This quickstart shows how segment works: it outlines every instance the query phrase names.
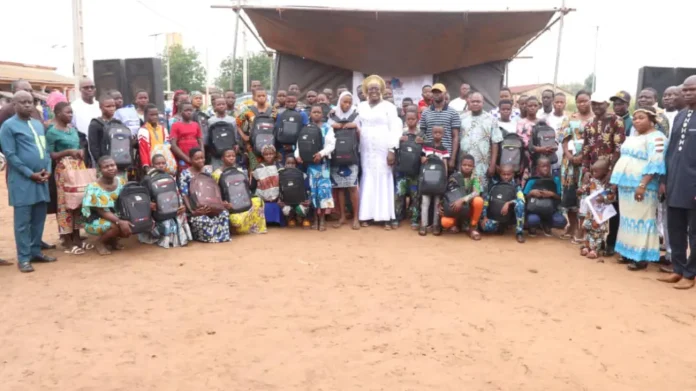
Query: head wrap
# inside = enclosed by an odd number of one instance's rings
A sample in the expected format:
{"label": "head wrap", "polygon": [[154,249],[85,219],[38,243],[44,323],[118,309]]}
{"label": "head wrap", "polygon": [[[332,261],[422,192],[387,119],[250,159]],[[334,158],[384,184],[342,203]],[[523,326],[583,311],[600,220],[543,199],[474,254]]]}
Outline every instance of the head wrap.
{"label": "head wrap", "polygon": [[47,104],[52,112],[54,110],[56,105],[60,102],[68,102],[66,97],[65,96],[65,95],[58,91],[53,91],[48,95],[47,100]]}
{"label": "head wrap", "polygon": [[371,75],[364,79],[364,80],[362,84],[362,89],[363,93],[367,98],[368,94],[368,86],[373,83],[375,83],[379,84],[380,90],[381,95],[383,95],[386,89],[386,84],[384,80],[379,76],[377,75]]}
{"label": "head wrap", "polygon": [[199,96],[203,96],[203,94],[199,91],[194,91],[190,93],[191,97]]}
{"label": "head wrap", "polygon": [[339,96],[335,110],[335,115],[341,120],[345,120],[349,118],[355,111],[355,105],[351,104],[350,108],[344,112],[341,105],[342,100],[346,97],[354,97],[349,91],[343,91]]}
{"label": "head wrap", "polygon": [[173,100],[172,115],[175,116],[178,112],[178,100],[179,96],[187,93],[183,90],[176,90],[173,96]]}
{"label": "head wrap", "polygon": [[657,124],[657,114],[655,108],[651,107],[647,107],[649,108],[639,108],[634,111],[633,115],[635,116],[635,114],[641,112],[647,115],[650,119],[653,124]]}

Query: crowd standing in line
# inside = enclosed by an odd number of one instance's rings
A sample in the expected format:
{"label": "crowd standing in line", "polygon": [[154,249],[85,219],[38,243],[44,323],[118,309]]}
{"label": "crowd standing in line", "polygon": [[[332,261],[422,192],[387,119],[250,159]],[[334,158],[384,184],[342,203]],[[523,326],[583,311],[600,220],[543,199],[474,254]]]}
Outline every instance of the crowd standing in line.
{"label": "crowd standing in line", "polygon": [[[566,95],[547,90],[539,96],[521,96],[515,103],[509,88],[501,88],[497,108],[485,112],[483,96],[465,82],[452,102],[443,83],[423,87],[421,101],[404,99],[400,108],[393,105],[393,93],[379,76],[366,77],[355,98],[345,86],[307,92],[303,103],[299,84],[277,91],[272,104],[260,81],[252,81],[252,98],[238,105],[233,90],[215,96],[206,112],[200,92],[176,91],[170,119],[165,120],[144,91],[135,92],[134,105],[124,107],[122,93],[113,90],[96,100],[94,83],[89,78],[80,82],[80,98],[70,104],[59,92],[49,95],[53,115],[47,124],[42,123],[34,105],[30,84],[16,81],[14,103],[0,109],[0,144],[7,162],[10,205],[14,208],[18,267],[23,272],[33,271],[31,263],[56,261],[40,252],[48,246],[40,240],[50,197],[49,182],[55,178],[57,227],[66,253],[79,256],[95,248],[100,255],[124,248],[118,240],[137,234],[140,242],[170,248],[184,246],[192,240],[210,243],[230,241],[234,235],[266,233],[268,224],[326,231],[328,216],[336,209],[336,229],[349,222],[355,231],[374,223],[393,231],[406,219],[419,235],[466,232],[475,242],[482,239],[480,232],[504,234],[513,225],[517,242],[526,243],[526,236],[552,236],[552,229],[566,229],[560,238],[579,246],[579,254],[592,259],[618,253],[631,271],[645,269],[650,262],[662,262],[663,281],[685,290],[694,286],[696,255],[686,253],[695,242],[696,196],[693,150],[696,146],[696,76],[687,77],[683,85],[666,88],[660,109],[654,88],[640,91],[635,112],[629,113],[631,95],[623,90],[609,97],[582,91],[575,94],[576,112],[566,113]],[[146,213],[153,215],[144,231],[134,201],[132,211],[121,200],[146,187]],[[93,177],[81,193],[72,184]],[[98,238],[93,245],[80,235],[80,229]],[[602,214],[612,209],[616,212],[609,219]],[[83,198],[75,206],[75,193]]]}

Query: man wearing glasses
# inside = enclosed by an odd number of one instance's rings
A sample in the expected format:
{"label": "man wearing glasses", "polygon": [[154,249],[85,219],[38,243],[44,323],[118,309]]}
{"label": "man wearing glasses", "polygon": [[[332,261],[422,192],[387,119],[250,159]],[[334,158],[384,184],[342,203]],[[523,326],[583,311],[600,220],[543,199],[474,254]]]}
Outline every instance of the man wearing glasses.
{"label": "man wearing glasses", "polygon": [[[96,91],[94,82],[90,78],[85,78],[80,81],[80,93],[81,97],[70,104],[73,110],[73,124],[77,129],[79,133],[81,147],[87,150],[87,137],[89,125],[92,119],[97,118],[101,116],[101,112],[98,101],[95,98]],[[86,154],[85,156],[90,156]]]}

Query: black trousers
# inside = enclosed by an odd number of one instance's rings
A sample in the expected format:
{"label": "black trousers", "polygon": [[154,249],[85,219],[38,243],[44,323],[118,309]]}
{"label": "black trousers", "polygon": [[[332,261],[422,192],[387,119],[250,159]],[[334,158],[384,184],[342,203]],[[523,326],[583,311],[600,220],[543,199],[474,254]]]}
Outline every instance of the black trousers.
{"label": "black trousers", "polygon": [[613,250],[616,244],[620,222],[620,216],[619,203],[618,201],[611,205],[613,205],[617,213],[614,217],[609,220],[609,232],[607,236],[606,242],[606,246],[607,250]]}
{"label": "black trousers", "polygon": [[[696,209],[686,209],[669,207],[667,212],[668,214],[668,232],[672,253],[672,260],[674,272],[688,279],[694,279],[696,276]],[[687,247],[691,247],[691,252],[687,259]]]}

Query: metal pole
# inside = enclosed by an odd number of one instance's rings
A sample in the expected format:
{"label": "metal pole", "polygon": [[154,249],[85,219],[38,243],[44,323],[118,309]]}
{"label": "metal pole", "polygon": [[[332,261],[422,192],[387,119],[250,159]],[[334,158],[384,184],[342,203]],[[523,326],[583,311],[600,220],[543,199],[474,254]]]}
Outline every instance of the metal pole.
{"label": "metal pole", "polygon": [[209,88],[210,84],[210,78],[209,57],[209,50],[206,46],[206,87],[205,85],[206,91],[206,104],[210,106],[210,92]]}
{"label": "metal pole", "polygon": [[81,78],[85,77],[85,65],[84,50],[83,27],[82,0],[72,0],[73,22],[73,56],[74,66],[75,86],[76,94],[79,90],[79,84]]}
{"label": "metal pole", "polygon": [[556,61],[554,74],[553,87],[555,93],[557,89],[557,82],[559,67],[561,50],[562,36],[564,24],[564,17],[566,12],[565,4],[565,0],[562,0],[561,11],[560,9],[561,15],[560,19],[559,30],[557,48]]}
{"label": "metal pole", "polygon": [[596,86],[596,76],[597,62],[598,42],[598,38],[599,26],[597,26],[596,29],[595,43],[594,54],[593,75],[592,73],[592,89],[591,93],[594,93]]}
{"label": "metal pole", "polygon": [[171,83],[170,64],[170,59],[171,51],[169,47],[167,47],[167,53],[168,51],[167,58],[166,66],[167,78],[167,91],[171,91]]}
{"label": "metal pole", "polygon": [[242,30],[243,58],[243,92],[244,92],[248,91],[248,68],[247,43],[246,30]]}
{"label": "metal pole", "polygon": [[[235,24],[234,41],[233,45],[232,66],[232,74],[230,80],[230,90],[234,90],[234,85],[236,66],[236,59],[237,47],[238,35],[240,16],[241,18],[240,12],[240,8],[236,9],[237,18]],[[238,0],[238,6],[241,6],[241,0]]]}

